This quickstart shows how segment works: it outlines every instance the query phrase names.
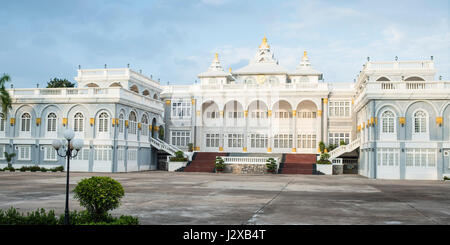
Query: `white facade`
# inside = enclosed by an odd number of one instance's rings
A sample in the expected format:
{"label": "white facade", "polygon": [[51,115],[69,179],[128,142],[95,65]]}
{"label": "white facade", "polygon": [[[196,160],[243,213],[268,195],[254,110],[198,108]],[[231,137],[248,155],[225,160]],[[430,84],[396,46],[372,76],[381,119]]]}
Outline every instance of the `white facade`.
{"label": "white facade", "polygon": [[[450,173],[450,81],[435,80],[436,72],[433,59],[418,61],[366,62],[355,83],[325,83],[320,72],[313,68],[305,51],[295,70],[289,71],[279,65],[265,37],[248,65],[234,71],[223,69],[217,53],[208,69],[198,75],[200,84],[161,86],[157,82],[127,68],[79,70],[76,79],[79,88],[45,89],[9,89],[13,102],[13,108],[6,117],[0,114],[0,151],[17,152],[13,167],[36,165],[51,167],[64,165],[64,161],[55,155],[50,146],[53,139],[61,138],[66,127],[73,128],[77,138],[83,138],[86,146],[73,161],[71,168],[76,171],[111,172],[124,172],[156,169],[157,149],[173,154],[180,149],[205,152],[252,153],[280,153],[285,154],[302,153],[317,154],[319,141],[323,141],[325,145],[347,143],[330,152],[331,158],[342,162],[341,158],[352,156],[358,158],[358,174],[372,178],[397,179],[441,179]],[[7,165],[0,153],[0,168]],[[164,140],[158,139],[159,133]]]}
{"label": "white facade", "polygon": [[[37,165],[45,167],[65,166],[65,160],[57,156],[51,144],[54,139],[62,139],[65,128],[72,128],[75,132],[75,138],[80,138],[84,140],[84,147],[71,162],[71,170],[76,171],[109,172],[125,172],[156,169],[156,150],[151,147],[150,138],[158,135],[158,130],[164,126],[163,113],[164,109],[163,102],[159,99],[162,89],[158,83],[127,68],[120,69],[106,69],[78,70],[78,74],[75,79],[78,83],[78,88],[55,88],[9,89],[13,104],[7,118],[1,115],[0,140],[0,150],[10,152],[14,152],[18,155],[13,161],[13,167],[18,168],[24,166]],[[0,159],[0,167],[6,167],[6,161]]]}
{"label": "white facade", "polygon": [[[189,141],[195,151],[242,153],[318,153],[318,142],[339,145],[342,140],[348,145],[339,147],[330,153],[333,159],[352,152],[359,153],[359,173],[370,178],[405,179],[439,179],[450,173],[449,157],[445,155],[450,144],[449,114],[450,82],[435,80],[436,72],[433,60],[415,61],[366,62],[355,83],[324,83],[320,72],[313,69],[305,51],[296,71],[288,71],[279,65],[272,52],[265,37],[255,56],[248,65],[235,71],[224,71],[216,54],[212,63],[208,70],[198,75],[201,83],[187,86],[165,86],[161,96],[166,102],[166,123],[168,131],[190,136]],[[182,100],[185,110],[190,110],[190,115],[182,115],[171,113]],[[175,135],[169,141],[173,144],[181,141]],[[186,137],[180,147],[186,150],[188,146]],[[404,126],[398,122],[405,120]]]}

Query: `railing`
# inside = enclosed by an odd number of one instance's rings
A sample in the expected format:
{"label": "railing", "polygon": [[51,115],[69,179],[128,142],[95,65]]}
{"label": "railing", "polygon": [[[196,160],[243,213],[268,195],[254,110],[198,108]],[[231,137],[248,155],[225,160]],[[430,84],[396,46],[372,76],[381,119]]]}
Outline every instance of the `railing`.
{"label": "railing", "polygon": [[224,164],[267,164],[267,160],[271,158],[275,159],[277,167],[277,172],[278,170],[281,158],[265,157],[242,157],[226,156],[222,156],[223,161],[224,159]]}
{"label": "railing", "polygon": [[381,62],[367,62],[366,65],[365,69],[372,70],[376,70],[397,69],[434,69],[434,62],[430,60],[426,61],[403,61]]}
{"label": "railing", "polygon": [[[292,90],[317,89],[328,90],[328,83],[297,83],[265,84],[254,84],[238,83],[233,84],[203,84],[199,87],[204,90],[253,90],[257,89],[268,90],[272,91],[273,90]],[[344,86],[337,86],[340,88],[350,88],[350,85],[346,83]],[[175,87],[171,87],[163,92],[173,92],[174,88]]]}
{"label": "railing", "polygon": [[349,145],[342,145],[329,152],[330,157],[329,160],[332,161],[336,158],[345,153],[353,151],[355,149],[360,146],[360,138],[358,138],[356,139],[348,144]]}
{"label": "railing", "polygon": [[418,82],[416,83],[406,83],[406,88],[411,90],[412,89],[424,89],[426,88],[426,84],[423,82]]}
{"label": "railing", "polygon": [[382,83],[381,85],[381,89],[384,90],[390,90],[395,89],[395,87],[393,83]]}
{"label": "railing", "polygon": [[183,152],[183,156],[187,157],[189,156],[180,149],[157,138],[150,137],[150,144],[159,150],[161,150],[165,151],[171,155],[174,156],[177,151],[181,151]]}
{"label": "railing", "polygon": [[163,102],[143,95],[137,94],[133,92],[119,87],[99,88],[43,88],[21,89],[7,89],[11,97],[15,99],[31,99],[35,98],[38,99],[47,98],[51,99],[58,98],[80,98],[87,99],[91,98],[97,100],[102,98],[115,99],[125,99],[151,107],[163,111],[164,107]]}
{"label": "railing", "polygon": [[175,151],[171,150],[167,145],[161,143],[161,142],[156,139],[151,137],[150,140],[150,144],[159,150],[163,150],[170,154],[170,155],[175,156]]}
{"label": "railing", "polygon": [[332,164],[337,165],[343,165],[343,159],[341,158],[336,158],[332,160]]}
{"label": "railing", "polygon": [[[266,164],[268,159],[269,159],[272,157],[243,157],[227,156],[223,156],[224,164]],[[277,164],[281,161],[280,160],[279,158],[272,158],[274,159],[276,160]]]}
{"label": "railing", "polygon": [[381,82],[383,83],[375,82],[371,82],[366,85],[365,89],[370,92],[383,91],[390,90],[396,93],[404,91],[411,92],[411,90],[435,90],[450,89],[450,81],[392,81],[390,82]]}
{"label": "railing", "polygon": [[139,73],[134,71],[129,68],[109,68],[105,69],[83,69],[78,71],[77,81],[86,81],[94,79],[94,80],[103,79],[113,79],[121,77],[126,77],[126,79],[134,78],[137,80],[143,81],[157,88],[160,88],[160,84],[157,82]]}

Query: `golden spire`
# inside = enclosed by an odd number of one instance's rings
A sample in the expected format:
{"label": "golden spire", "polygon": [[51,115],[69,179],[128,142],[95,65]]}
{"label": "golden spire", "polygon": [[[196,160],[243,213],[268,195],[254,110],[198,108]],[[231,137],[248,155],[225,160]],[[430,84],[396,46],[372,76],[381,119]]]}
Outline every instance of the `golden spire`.
{"label": "golden spire", "polygon": [[218,53],[215,53],[215,60],[218,61]]}
{"label": "golden spire", "polygon": [[232,73],[232,68],[230,66],[229,71],[229,73]]}
{"label": "golden spire", "polygon": [[262,43],[259,48],[270,48],[270,47],[267,43],[267,39],[265,35],[262,41]]}
{"label": "golden spire", "polygon": [[307,51],[304,51],[304,53],[303,57],[306,58],[307,58]]}

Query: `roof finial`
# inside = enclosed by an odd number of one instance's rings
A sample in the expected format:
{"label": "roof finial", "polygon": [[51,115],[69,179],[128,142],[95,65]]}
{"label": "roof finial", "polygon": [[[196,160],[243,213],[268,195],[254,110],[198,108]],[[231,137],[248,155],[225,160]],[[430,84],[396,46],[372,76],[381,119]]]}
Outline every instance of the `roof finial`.
{"label": "roof finial", "polygon": [[215,53],[215,60],[218,61],[218,53]]}
{"label": "roof finial", "polygon": [[304,51],[304,53],[303,57],[306,58],[307,58],[307,51]]}
{"label": "roof finial", "polygon": [[267,49],[271,47],[267,44],[267,39],[265,35],[264,36],[264,37],[261,44],[259,48],[267,48]]}

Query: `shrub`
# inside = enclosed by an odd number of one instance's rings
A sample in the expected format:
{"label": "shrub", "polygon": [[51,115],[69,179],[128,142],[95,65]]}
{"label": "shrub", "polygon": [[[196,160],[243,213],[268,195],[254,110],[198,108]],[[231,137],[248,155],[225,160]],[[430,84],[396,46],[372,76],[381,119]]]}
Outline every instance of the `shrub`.
{"label": "shrub", "polygon": [[59,166],[54,168],[49,169],[49,171],[55,172],[60,171],[60,172],[64,171],[64,167],[63,166]]}
{"label": "shrub", "polygon": [[445,175],[443,179],[446,180],[450,180],[450,177],[446,176]]}
{"label": "shrub", "polygon": [[171,161],[180,161],[182,162],[187,161],[187,158],[184,157],[184,153],[182,151],[178,151],[176,152],[175,153],[175,157],[171,157],[170,160]]}
{"label": "shrub", "polygon": [[92,217],[95,222],[104,221],[108,216],[107,212],[116,208],[120,205],[120,200],[124,195],[124,190],[121,184],[115,180],[109,177],[97,177],[95,176],[90,178],[81,180],[77,185],[74,190],[74,198],[80,201],[80,205],[86,208]]}
{"label": "shrub", "polygon": [[12,207],[6,211],[0,210],[0,224],[3,225],[54,225],[58,224],[58,220],[53,210],[46,213],[44,209],[39,209],[30,213],[29,211],[25,216],[23,213],[19,213],[15,208]]}
{"label": "shrub", "polygon": [[[38,209],[32,212],[28,212],[26,215],[16,210],[16,209],[12,207],[5,211],[0,209],[0,225],[64,225],[64,213],[57,217],[52,209],[48,213],[43,209]],[[70,225],[139,225],[139,221],[137,217],[123,215],[118,218],[112,217],[111,215],[107,215],[105,219],[99,222],[95,222],[93,218],[88,211],[85,210],[80,212],[75,211],[69,212],[69,221]]]}
{"label": "shrub", "polygon": [[339,146],[340,145],[341,146],[346,145],[345,141],[344,140],[340,140]]}
{"label": "shrub", "polygon": [[329,152],[333,150],[339,146],[334,144],[329,144],[327,148],[328,153]]}
{"label": "shrub", "polygon": [[11,166],[7,166],[9,167],[6,167],[5,166],[4,171],[10,170],[8,171],[15,172],[15,168]]}
{"label": "shrub", "polygon": [[222,157],[218,156],[217,155],[215,162],[215,167],[216,171],[223,171],[225,167],[224,161]]}
{"label": "shrub", "polygon": [[320,155],[320,159],[318,161],[317,159],[317,164],[330,164],[332,163],[328,160],[330,156],[328,153],[323,153]]}
{"label": "shrub", "polygon": [[267,162],[266,165],[267,171],[274,173],[275,173],[275,172],[277,168],[276,160],[274,158],[270,158],[265,162]]}
{"label": "shrub", "polygon": [[325,148],[325,143],[322,141],[320,141],[319,144],[319,148],[321,153],[323,153],[326,147]]}

